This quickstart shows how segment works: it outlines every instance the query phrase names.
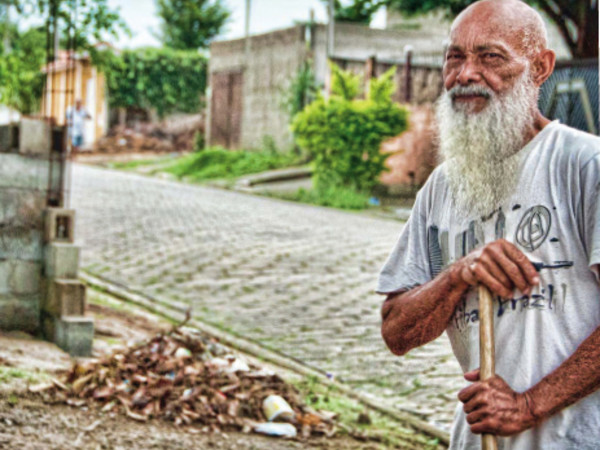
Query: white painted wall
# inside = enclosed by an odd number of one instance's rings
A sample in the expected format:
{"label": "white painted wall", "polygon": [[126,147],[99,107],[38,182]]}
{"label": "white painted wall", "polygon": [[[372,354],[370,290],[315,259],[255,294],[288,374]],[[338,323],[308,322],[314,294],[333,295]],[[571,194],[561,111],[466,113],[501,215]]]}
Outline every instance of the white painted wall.
{"label": "white painted wall", "polygon": [[4,125],[12,122],[16,122],[20,120],[20,114],[19,112],[8,107],[4,105],[0,105],[0,125]]}

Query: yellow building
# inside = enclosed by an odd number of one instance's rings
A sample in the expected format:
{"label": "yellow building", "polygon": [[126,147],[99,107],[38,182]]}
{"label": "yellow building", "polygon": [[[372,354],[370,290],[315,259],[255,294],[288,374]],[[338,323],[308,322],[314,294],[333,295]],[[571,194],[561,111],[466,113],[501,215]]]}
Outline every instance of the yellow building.
{"label": "yellow building", "polygon": [[42,69],[46,74],[46,85],[41,106],[41,115],[51,118],[59,125],[64,125],[66,121],[66,115],[69,108],[73,106],[76,100],[81,100],[84,108],[91,115],[91,119],[85,123],[84,147],[89,146],[108,131],[108,111],[106,83],[104,75],[95,67],[91,63],[89,56],[79,55],[72,52],[60,51],[57,60],[47,65]]}

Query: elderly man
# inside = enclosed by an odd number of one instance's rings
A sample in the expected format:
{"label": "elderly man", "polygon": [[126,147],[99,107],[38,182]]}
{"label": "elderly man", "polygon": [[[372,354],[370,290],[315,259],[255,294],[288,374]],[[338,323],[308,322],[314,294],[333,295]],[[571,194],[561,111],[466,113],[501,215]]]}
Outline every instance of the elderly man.
{"label": "elderly man", "polygon": [[[454,352],[470,384],[460,392],[451,439],[451,449],[479,449],[481,432],[498,435],[500,449],[600,449],[600,293],[598,265],[600,261],[600,139],[544,118],[536,107],[539,88],[554,70],[555,54],[547,48],[545,27],[538,13],[518,0],[483,0],[468,7],[453,23],[443,70],[445,91],[437,107],[441,154],[444,160],[419,193],[410,218],[380,275],[377,292],[388,294],[382,308],[382,335],[389,348],[399,356],[432,340],[446,330]],[[477,288],[482,283],[493,293],[497,376],[480,382]]]}

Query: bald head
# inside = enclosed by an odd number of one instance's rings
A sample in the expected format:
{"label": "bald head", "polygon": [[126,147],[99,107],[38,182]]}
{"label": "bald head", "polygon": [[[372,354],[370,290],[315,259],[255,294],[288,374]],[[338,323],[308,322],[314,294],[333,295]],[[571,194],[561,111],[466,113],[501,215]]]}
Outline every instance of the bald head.
{"label": "bald head", "polygon": [[458,33],[464,33],[465,28],[470,27],[485,28],[487,33],[497,34],[501,38],[505,39],[513,44],[513,48],[523,55],[531,59],[536,55],[547,48],[547,32],[543,20],[538,12],[520,0],[480,0],[466,8],[454,21],[451,30],[451,40]]}

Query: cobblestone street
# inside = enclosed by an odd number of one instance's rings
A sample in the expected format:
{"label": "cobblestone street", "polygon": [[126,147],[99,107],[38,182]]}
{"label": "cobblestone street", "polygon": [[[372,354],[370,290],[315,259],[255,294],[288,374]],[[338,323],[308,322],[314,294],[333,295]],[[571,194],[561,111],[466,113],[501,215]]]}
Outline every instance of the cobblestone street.
{"label": "cobblestone street", "polygon": [[195,317],[245,337],[323,371],[331,372],[340,381],[400,409],[418,412],[423,418],[447,430],[452,418],[457,392],[465,384],[446,336],[401,358],[395,357],[386,349],[380,335],[379,307],[383,298],[373,293],[377,274],[402,228],[402,222],[373,218],[362,215],[148,178],[74,164],[71,206],[77,209],[77,239],[83,246],[83,267],[91,273],[165,301],[171,300],[192,305]]}

